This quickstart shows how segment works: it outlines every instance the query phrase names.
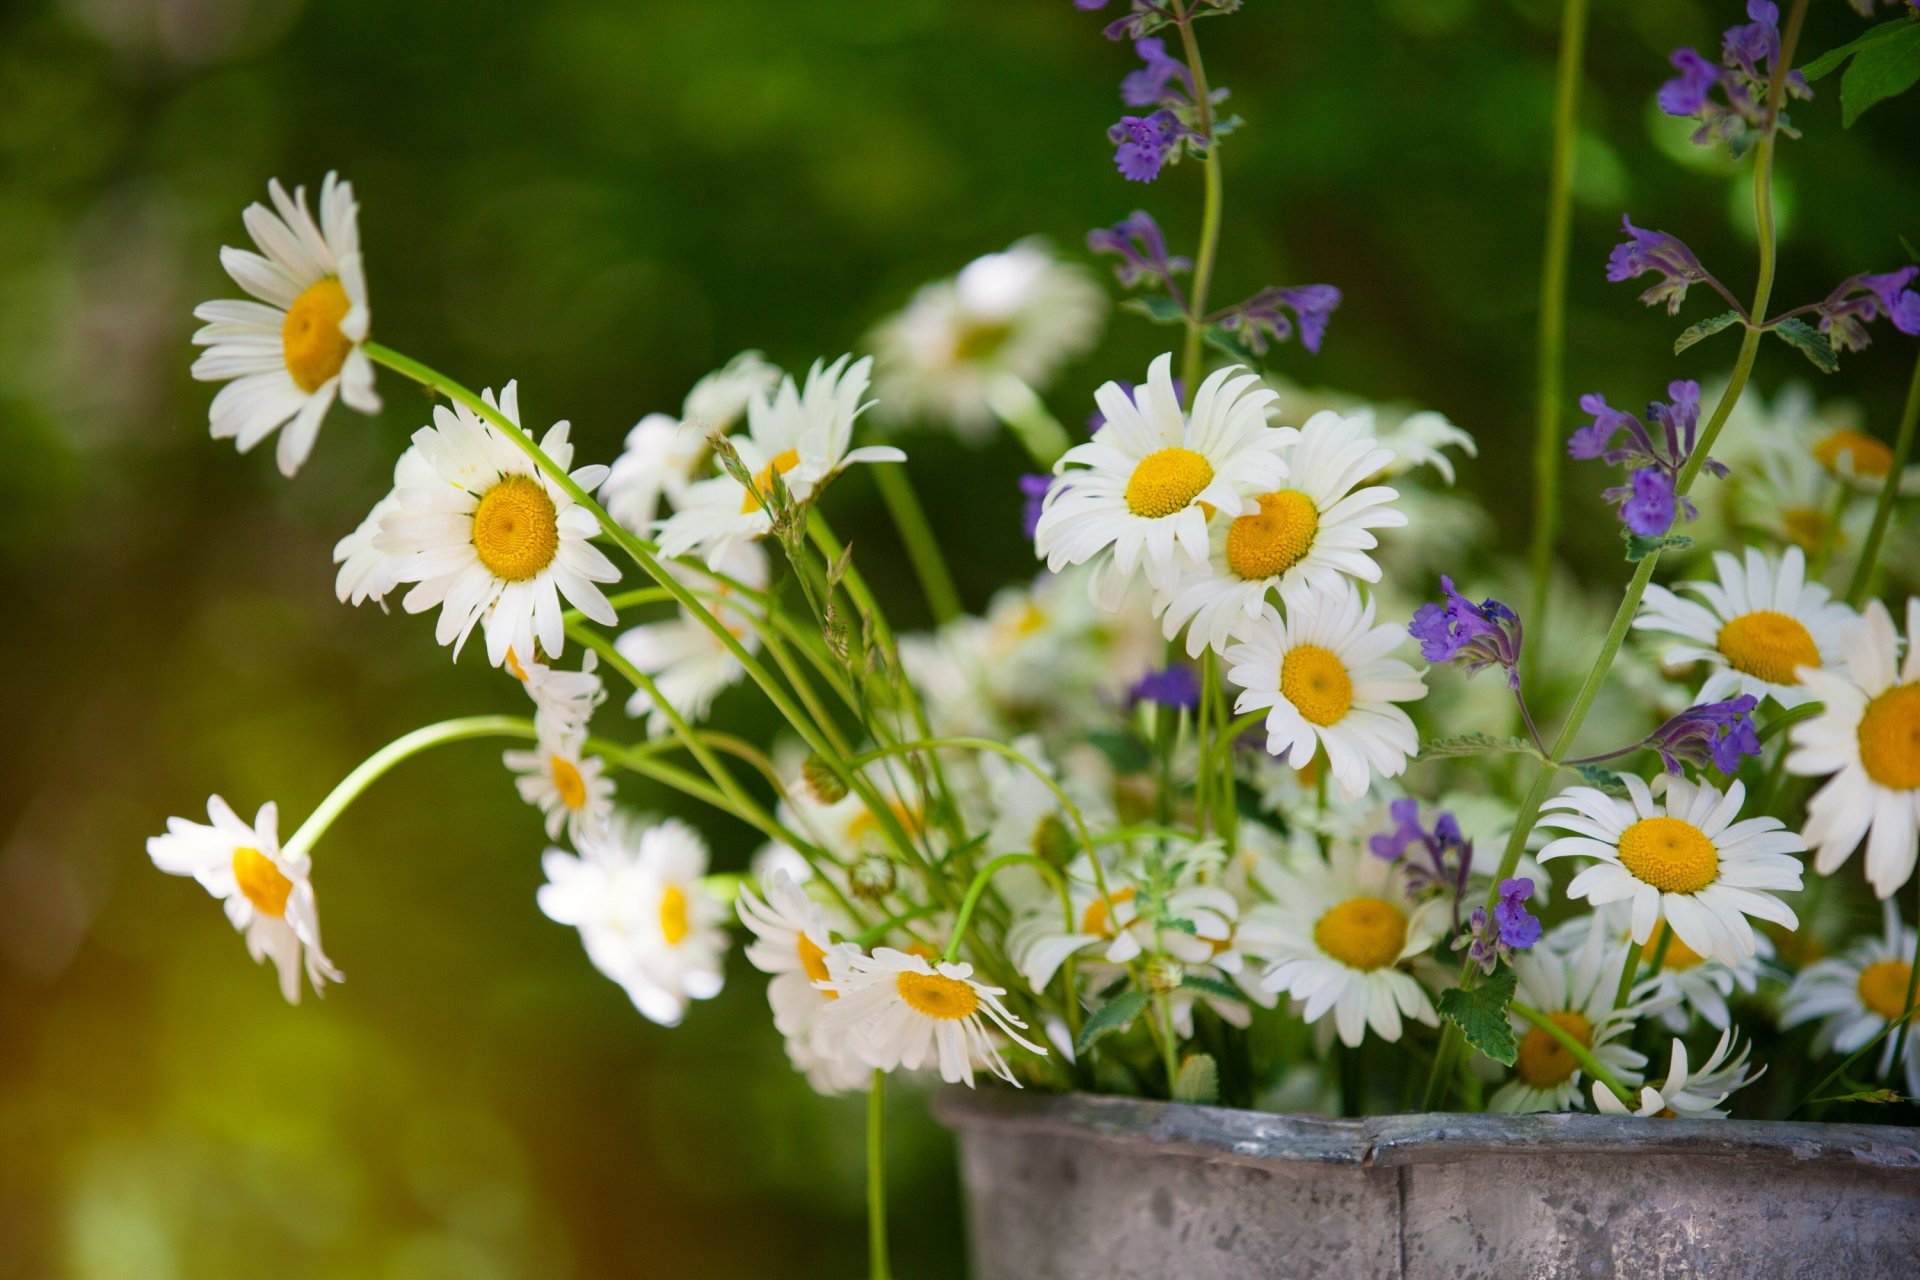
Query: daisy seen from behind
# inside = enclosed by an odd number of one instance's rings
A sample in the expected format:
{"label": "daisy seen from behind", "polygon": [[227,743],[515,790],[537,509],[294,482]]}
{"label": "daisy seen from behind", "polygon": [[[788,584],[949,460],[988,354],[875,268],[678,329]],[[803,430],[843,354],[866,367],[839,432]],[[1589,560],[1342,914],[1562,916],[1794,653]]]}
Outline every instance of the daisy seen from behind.
{"label": "daisy seen from behind", "polygon": [[1756,1080],[1765,1068],[1748,1074],[1746,1066],[1751,1045],[1740,1044],[1737,1053],[1730,1052],[1736,1042],[1732,1029],[1723,1030],[1714,1050],[1698,1069],[1691,1069],[1685,1043],[1676,1037],[1672,1043],[1667,1076],[1658,1084],[1641,1086],[1638,1108],[1632,1111],[1598,1080],[1591,1087],[1596,1110],[1605,1114],[1634,1115],[1646,1118],[1724,1119],[1728,1115],[1722,1104],[1733,1093]]}
{"label": "daisy seen from behind", "polygon": [[847,952],[839,956],[844,968],[826,988],[838,997],[821,1017],[826,1033],[841,1038],[871,1067],[883,1071],[934,1066],[945,1082],[973,1085],[976,1065],[1018,1086],[995,1037],[1002,1036],[1030,1052],[1045,1056],[1047,1049],[1019,1034],[1027,1026],[999,1001],[1005,990],[976,981],[970,963],[942,961],[936,964],[921,956],[883,947],[869,955]]}

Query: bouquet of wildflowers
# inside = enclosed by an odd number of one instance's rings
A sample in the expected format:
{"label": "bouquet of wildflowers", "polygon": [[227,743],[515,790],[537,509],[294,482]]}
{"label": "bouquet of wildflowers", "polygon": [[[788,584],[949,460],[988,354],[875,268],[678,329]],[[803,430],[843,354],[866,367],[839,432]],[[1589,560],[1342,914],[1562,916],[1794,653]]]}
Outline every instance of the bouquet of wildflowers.
{"label": "bouquet of wildflowers", "polygon": [[[458,657],[470,642],[525,693],[525,715],[471,715],[422,728],[373,753],[283,840],[273,802],[246,819],[219,796],[148,843],[159,869],[199,880],[293,1002],[342,978],[322,944],[312,859],[332,821],[395,763],[445,742],[498,737],[512,782],[545,823],[539,911],[578,932],[589,961],[662,1027],[719,993],[730,945],[766,976],[773,1029],[819,1092],[868,1092],[876,1275],[885,1274],[881,1098],[891,1073],[1349,1115],[1412,1108],[1784,1116],[1897,1105],[1920,1095],[1914,909],[1902,915],[1920,844],[1920,607],[1901,523],[1919,489],[1920,367],[1889,440],[1796,392],[1762,406],[1747,384],[1762,353],[1828,371],[1876,338],[1920,335],[1920,264],[1855,275],[1806,305],[1776,306],[1772,176],[1796,106],[1839,69],[1848,120],[1917,78],[1920,30],[1909,5],[1813,63],[1794,64],[1806,1],[1751,0],[1714,59],[1682,48],[1657,103],[1751,165],[1758,257],[1750,290],[1727,285],[1674,234],[1624,223],[1605,272],[1673,315],[1708,292],[1727,308],[1676,335],[1675,358],[1695,362],[1739,333],[1730,373],[1567,396],[1560,389],[1570,165],[1586,5],[1567,3],[1542,299],[1534,537],[1524,564],[1489,550],[1489,521],[1452,486],[1474,437],[1436,412],[1303,389],[1269,365],[1321,349],[1342,293],[1327,283],[1265,287],[1227,306],[1216,297],[1230,96],[1208,81],[1199,41],[1239,0],[1075,0],[1133,52],[1110,137],[1118,178],[1147,185],[1200,169],[1199,239],[1182,255],[1145,210],[1086,236],[1142,319],[1167,327],[1173,349],[1059,416],[1043,395],[1063,365],[1093,350],[1108,304],[1096,277],[1035,239],[978,259],[875,327],[870,350],[787,372],[748,350],[692,387],[679,411],[642,417],[611,466],[586,463],[510,380],[478,393],[374,339],[354,188],[333,176],[244,211],[254,248],[221,255],[245,299],[203,304],[195,376],[219,383],[210,428],[245,451],[273,436],[280,471],[296,475],[334,405],[377,413],[376,369],[423,386],[436,400],[363,523],[335,548],[341,601],[435,618],[435,639]],[[1009,430],[1035,461],[1019,484],[1040,573],[964,613],[900,448],[928,426],[977,442]],[[902,635],[831,520],[835,482],[857,467],[877,485],[937,626]],[[694,827],[621,805],[622,782],[713,806],[762,841],[746,872],[718,872]],[[1619,519],[1625,588],[1557,575],[1553,553],[1563,508]],[[763,743],[708,728],[709,708],[733,689],[764,701],[783,727]],[[1561,457],[1598,463],[1561,493]]]}

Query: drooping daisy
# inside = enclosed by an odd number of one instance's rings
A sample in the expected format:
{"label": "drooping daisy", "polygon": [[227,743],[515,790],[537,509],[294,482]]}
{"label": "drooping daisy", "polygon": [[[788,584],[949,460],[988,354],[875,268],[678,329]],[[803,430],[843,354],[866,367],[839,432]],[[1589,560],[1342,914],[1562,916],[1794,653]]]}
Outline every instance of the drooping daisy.
{"label": "drooping daisy", "polygon": [[1679,940],[1697,953],[1733,966],[1756,952],[1756,940],[1747,916],[1797,929],[1797,916],[1773,893],[1801,889],[1803,839],[1776,819],[1764,816],[1735,821],[1745,800],[1745,786],[1736,779],[1724,795],[1710,784],[1662,775],[1652,787],[1635,775],[1622,776],[1630,798],[1618,800],[1593,787],[1572,787],[1546,803],[1539,825],[1574,833],[1551,841],[1538,855],[1542,863],[1564,855],[1595,858],[1566,886],[1567,897],[1590,900],[1596,907],[1620,901],[1631,902],[1631,935],[1644,947],[1658,922],[1664,920]]}
{"label": "drooping daisy", "polygon": [[1732,1029],[1723,1030],[1714,1050],[1698,1070],[1690,1070],[1685,1044],[1677,1038],[1672,1041],[1668,1074],[1662,1082],[1641,1087],[1639,1107],[1631,1112],[1607,1087],[1596,1080],[1591,1088],[1596,1108],[1601,1113],[1621,1115],[1631,1114],[1645,1118],[1679,1118],[1692,1119],[1725,1118],[1727,1113],[1722,1104],[1733,1093],[1753,1082],[1765,1069],[1749,1073],[1745,1070],[1751,1044],[1741,1044],[1737,1053],[1729,1053],[1735,1043]]}
{"label": "drooping daisy", "polygon": [[902,425],[930,420],[950,427],[964,439],[977,442],[989,437],[997,423],[993,405],[996,381],[1012,378],[1043,390],[1067,361],[1090,350],[1098,338],[1106,308],[1106,294],[1081,267],[1061,262],[1039,241],[1023,240],[1005,251],[977,258],[953,278],[921,287],[903,311],[881,323],[872,338],[876,354],[875,383],[884,417]]}
{"label": "drooping daisy", "polygon": [[520,682],[536,707],[536,721],[561,737],[583,737],[593,713],[606,696],[604,684],[597,671],[598,655],[591,650],[584,653],[579,671],[565,671],[531,659],[523,662],[510,650],[505,666]]}
{"label": "drooping daisy", "polygon": [[[1570,954],[1560,946],[1538,946],[1511,956],[1517,982],[1516,998],[1564,1030],[1629,1087],[1638,1086],[1647,1058],[1632,1049],[1628,1038],[1645,1006],[1636,1003],[1616,1010],[1614,1002],[1627,952],[1593,916],[1575,924],[1578,940]],[[1491,1096],[1487,1106],[1494,1111],[1527,1112],[1569,1110],[1582,1096],[1580,1063],[1554,1036],[1515,1013],[1509,1015],[1519,1045],[1512,1078]]]}
{"label": "drooping daisy", "polygon": [[[744,677],[745,669],[718,636],[681,607],[673,619],[633,626],[618,637],[616,645],[621,655],[656,682],[661,698],[688,722],[704,719],[715,697]],[[709,611],[749,653],[758,652],[760,645],[756,607],[723,584],[717,588],[721,598],[704,601]],[[713,568],[751,590],[764,590],[768,580],[767,553],[757,543],[741,542],[730,545]],[[629,716],[649,715],[648,732],[656,736],[667,731],[670,721],[646,690],[635,690],[626,707]],[[669,564],[669,570],[691,584],[694,574],[679,565]]]}
{"label": "drooping daisy", "polygon": [[753,396],[772,392],[782,374],[756,350],[738,353],[726,366],[702,377],[687,394],[680,417],[661,413],[647,414],[628,434],[623,452],[614,462],[599,490],[605,509],[624,526],[642,535],[652,532],[661,496],[678,505],[700,466],[711,454],[710,438],[730,432],[744,414]]}
{"label": "drooping daisy", "polygon": [[[1781,1027],[1788,1028],[1819,1020],[1813,1046],[1816,1053],[1849,1055],[1871,1042],[1905,1012],[1915,950],[1915,929],[1902,926],[1897,909],[1891,901],[1883,904],[1884,927],[1881,936],[1862,939],[1840,955],[1819,959],[1797,974],[1781,1005]],[[1904,1062],[1900,1064],[1906,1096],[1920,1098],[1920,1026],[1909,1031]],[[1886,1035],[1875,1056],[1877,1078],[1884,1080],[1893,1077],[1897,1033]]]}
{"label": "drooping daisy", "polygon": [[1103,609],[1115,607],[1138,569],[1155,590],[1170,590],[1183,563],[1194,572],[1205,572],[1209,514],[1235,518],[1256,507],[1254,495],[1276,491],[1288,472],[1278,450],[1297,435],[1296,429],[1267,427],[1266,415],[1275,394],[1237,367],[1216,371],[1198,388],[1191,413],[1183,413],[1171,378],[1171,355],[1154,359],[1145,384],[1129,396],[1116,381],[1103,385],[1094,396],[1107,421],[1096,439],[1071,448],[1054,468],[1059,478],[1049,491],[1035,533],[1035,550],[1057,574],[1066,564],[1095,564],[1088,590]]}
{"label": "drooping daisy", "polygon": [[[594,621],[613,626],[618,619],[597,584],[617,580],[618,570],[590,540],[599,532],[597,520],[540,470],[520,447],[462,405],[434,408],[434,425],[416,432],[413,443],[425,465],[425,476],[393,490],[400,509],[384,517],[374,545],[385,554],[403,559],[398,580],[417,583],[403,600],[409,614],[441,606],[435,640],[458,651],[476,624],[483,625],[489,661],[499,667],[510,648],[520,655],[561,655],[565,638],[561,597]],[[565,421],[549,429],[539,446],[559,467],[570,468],[573,454]],[[520,423],[516,383],[508,382],[496,406],[509,421]],[[599,483],[606,469],[596,465],[572,471],[573,481],[589,491]]]}
{"label": "drooping daisy", "polygon": [[169,817],[167,834],[148,839],[147,850],[156,867],[170,874],[191,876],[223,903],[229,922],[245,935],[248,950],[257,963],[269,958],[275,962],[285,1000],[296,1005],[301,999],[301,972],[318,995],[327,981],[338,982],[343,978],[323,952],[314,894],[309,878],[310,860],[304,853],[291,855],[282,852],[277,835],[277,807],[272,801],[261,806],[252,825],[239,818],[220,796],[212,796],[207,804],[211,825]]}
{"label": "drooping daisy", "polygon": [[1373,776],[1396,777],[1419,746],[1410,717],[1396,704],[1421,699],[1427,692],[1419,674],[1404,662],[1386,656],[1407,639],[1404,626],[1374,625],[1374,607],[1350,580],[1328,587],[1316,587],[1290,599],[1285,617],[1269,602],[1259,616],[1238,626],[1235,643],[1225,650],[1229,680],[1242,690],[1235,703],[1236,715],[1266,707],[1267,750],[1274,756],[1286,755],[1293,768],[1304,768],[1323,748],[1341,799],[1348,802],[1362,795]]}
{"label": "drooping daisy", "polygon": [[883,947],[868,955],[844,953],[845,971],[827,986],[838,997],[821,1017],[826,1033],[842,1037],[869,1066],[882,1071],[935,1065],[944,1081],[972,1086],[976,1062],[1011,1084],[1018,1085],[992,1033],[996,1032],[1031,1052],[1045,1056],[1047,1049],[1019,1035],[1027,1026],[998,1000],[1005,991],[974,980],[970,963],[931,962],[925,957]]}
{"label": "drooping daisy", "polygon": [[725,472],[689,486],[676,513],[660,525],[659,542],[663,556],[674,557],[698,551],[705,554],[710,564],[717,564],[734,543],[762,538],[773,526],[764,504],[773,475],[778,473],[795,503],[810,500],[838,473],[854,463],[903,462],[906,455],[889,445],[849,449],[854,422],[872,403],[864,401],[872,358],[851,362],[845,355],[826,367],[816,360],[802,390],[789,375],[771,397],[757,391],[748,402],[748,432],[732,438],[741,463],[754,481],[754,492]]}
{"label": "drooping daisy", "polygon": [[516,774],[516,787],[523,800],[541,810],[549,839],[558,839],[563,828],[577,845],[584,834],[604,826],[612,814],[614,781],[605,776],[605,764],[598,756],[583,755],[584,731],[566,731],[551,722],[536,721],[541,734],[534,749],[505,751],[502,762]]}
{"label": "drooping daisy", "polygon": [[206,324],[192,336],[195,344],[209,348],[192,365],[196,380],[229,382],[215,397],[209,412],[213,438],[232,438],[243,453],[283,426],[275,455],[280,472],[292,477],[310,454],[322,420],[337,396],[362,414],[378,414],[382,404],[373,386],[373,367],[363,348],[368,335],[369,314],[352,187],[330,172],[322,182],[318,224],[308,210],[304,186],[290,196],[276,179],[268,187],[276,212],[254,202],[242,217],[260,253],[223,247],[221,264],[240,287],[259,301],[225,300],[200,304],[193,314]]}
{"label": "drooping daisy", "polygon": [[672,818],[654,825],[624,816],[575,837],[580,856],[549,847],[541,862],[548,881],[536,894],[540,910],[555,922],[577,928],[594,967],[623,987],[642,1015],[663,1026],[678,1025],[688,1001],[712,998],[722,989],[726,908],[700,885],[709,861],[705,843],[693,827]]}
{"label": "drooping daisy", "polygon": [[1330,411],[1316,414],[1301,428],[1296,442],[1281,452],[1288,472],[1285,488],[1255,495],[1252,508],[1232,519],[1216,519],[1209,523],[1209,565],[1207,573],[1182,572],[1175,589],[1158,596],[1166,639],[1172,640],[1190,620],[1185,650],[1196,659],[1208,645],[1224,652],[1233,628],[1258,616],[1271,588],[1290,595],[1306,587],[1337,585],[1342,575],[1377,583],[1381,571],[1367,552],[1378,544],[1371,529],[1403,526],[1407,517],[1388,505],[1398,497],[1396,490],[1382,486],[1357,487],[1390,465],[1394,456],[1369,437],[1370,417],[1341,417]]}
{"label": "drooping daisy", "polygon": [[1410,895],[1405,865],[1379,859],[1355,845],[1335,844],[1326,858],[1311,856],[1269,876],[1275,902],[1251,907],[1239,931],[1250,950],[1277,957],[1262,979],[1262,986],[1302,1002],[1301,1017],[1313,1024],[1332,1012],[1341,1043],[1357,1048],[1368,1030],[1389,1042],[1400,1039],[1403,1015],[1431,1026],[1439,1025],[1430,996],[1402,966],[1429,949],[1445,929],[1445,902],[1435,897],[1421,904]]}
{"label": "drooping daisy", "polygon": [[1865,839],[1866,877],[1880,898],[1890,897],[1911,878],[1920,841],[1920,643],[1920,596],[1907,601],[1907,650],[1903,664],[1899,657],[1901,639],[1884,604],[1869,601],[1863,616],[1843,633],[1840,644],[1846,672],[1807,671],[1807,692],[1825,705],[1821,713],[1790,728],[1789,773],[1812,777],[1832,776],[1809,801],[1805,836],[1816,851],[1815,869],[1825,876],[1834,873]]}
{"label": "drooping daisy", "polygon": [[342,603],[358,606],[371,599],[385,607],[385,596],[402,581],[401,574],[407,563],[406,557],[393,555],[381,549],[377,542],[383,520],[402,509],[396,492],[402,488],[433,483],[434,473],[417,448],[409,446],[395,462],[393,490],[380,499],[358,527],[334,546],[333,561],[340,566],[336,578],[336,595]]}
{"label": "drooping daisy", "polygon": [[826,957],[836,946],[823,906],[811,899],[797,881],[781,871],[764,879],[759,892],[743,890],[735,903],[740,920],[757,938],[744,951],[749,962],[772,977],[768,994],[777,1030],[786,1036],[810,1035],[824,1007],[837,996],[814,985],[831,981]]}
{"label": "drooping daisy", "polygon": [[1678,635],[1686,642],[1669,648],[1663,658],[1670,664],[1703,661],[1715,669],[1696,697],[1701,703],[1727,700],[1750,694],[1792,708],[1813,697],[1802,679],[1803,668],[1830,669],[1839,659],[1839,637],[1854,614],[1845,604],[1833,601],[1827,587],[1807,579],[1804,553],[1796,546],[1787,548],[1777,563],[1759,549],[1747,548],[1744,563],[1724,551],[1713,556],[1719,581],[1687,581],[1679,585],[1702,598],[1699,604],[1658,585],[1649,586],[1635,628]]}

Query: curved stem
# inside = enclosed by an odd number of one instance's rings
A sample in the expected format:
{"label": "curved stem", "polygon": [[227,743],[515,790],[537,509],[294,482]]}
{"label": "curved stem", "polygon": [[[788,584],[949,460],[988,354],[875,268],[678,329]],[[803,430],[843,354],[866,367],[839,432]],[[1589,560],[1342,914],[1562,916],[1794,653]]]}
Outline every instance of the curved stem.
{"label": "curved stem", "polygon": [[1604,1084],[1623,1105],[1632,1110],[1638,1100],[1613,1073],[1593,1055],[1589,1048],[1562,1028],[1548,1016],[1516,1000],[1509,1005],[1513,1012],[1544,1032],[1569,1053],[1590,1076]]}
{"label": "curved stem", "polygon": [[282,847],[288,857],[309,852],[328,828],[374,781],[403,760],[437,746],[476,738],[501,737],[531,740],[538,736],[532,719],[525,717],[490,715],[453,719],[422,727],[400,737],[374,753],[353,770],[322,800]]}
{"label": "curved stem", "polygon": [[[1066,932],[1073,933],[1076,926],[1069,887],[1059,870],[1038,855],[1018,852],[995,856],[975,874],[963,899],[942,956],[942,962],[954,962],[973,913],[993,876],[1005,867],[1023,863],[1032,865],[1056,891],[1060,899]],[[1070,954],[1062,964],[1061,973],[1065,988],[1064,1009],[1071,1041],[1077,1045],[1080,1031],[1079,1005],[1073,959]]]}
{"label": "curved stem", "polygon": [[1911,457],[1917,425],[1920,421],[1920,360],[1916,360],[1893,452],[1892,463],[1877,499],[1872,523],[1847,591],[1846,601],[1857,609],[1864,603],[1888,532],[1903,473]]}
{"label": "curved stem", "polygon": [[884,1121],[884,1087],[887,1073],[876,1069],[871,1082],[867,1116],[867,1206],[869,1233],[869,1280],[891,1280],[888,1256],[888,1239],[886,1213]]}
{"label": "curved stem", "polygon": [[936,625],[944,625],[960,615],[963,610],[956,585],[903,464],[881,464],[872,469],[875,482],[905,548]]}
{"label": "curved stem", "polygon": [[1202,221],[1187,315],[1182,370],[1186,399],[1190,405],[1197,390],[1201,372],[1204,319],[1207,313],[1206,304],[1215,264],[1222,216],[1223,189],[1218,140],[1215,136],[1210,88],[1184,0],[1173,0],[1173,10],[1191,77],[1200,130],[1206,141]]}

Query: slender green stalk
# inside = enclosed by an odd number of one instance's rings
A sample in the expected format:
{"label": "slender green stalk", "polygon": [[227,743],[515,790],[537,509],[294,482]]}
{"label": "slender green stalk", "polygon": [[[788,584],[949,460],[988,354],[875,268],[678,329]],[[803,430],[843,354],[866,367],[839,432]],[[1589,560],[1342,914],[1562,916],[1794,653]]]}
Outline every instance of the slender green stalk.
{"label": "slender green stalk", "polygon": [[948,565],[928,522],[924,509],[902,465],[882,464],[872,469],[876,484],[907,552],[936,624],[944,625],[960,615],[963,608]]}
{"label": "slender green stalk", "polygon": [[1184,0],[1172,0],[1173,11],[1193,82],[1193,91],[1201,133],[1208,141],[1203,163],[1204,195],[1201,229],[1190,293],[1182,367],[1185,392],[1189,405],[1197,392],[1201,374],[1206,303],[1215,266],[1222,217],[1223,193],[1218,140],[1215,136],[1210,88]]}
{"label": "slender green stalk", "polygon": [[1916,930],[1915,947],[1909,958],[1909,974],[1903,1006],[1903,1017],[1895,1044],[1893,1061],[1896,1071],[1904,1063],[1908,1036],[1911,1025],[1911,1011],[1915,1008],[1916,992],[1920,990],[1920,902],[1916,903]]}
{"label": "slender green stalk", "polygon": [[1565,0],[1562,12],[1553,141],[1547,211],[1547,233],[1542,265],[1539,307],[1534,512],[1530,556],[1531,578],[1530,609],[1528,616],[1538,636],[1548,617],[1546,606],[1554,547],[1560,520],[1561,404],[1564,394],[1565,301],[1572,205],[1572,172],[1577,129],[1577,112],[1588,0]]}
{"label": "slender green stalk", "polygon": [[986,389],[990,407],[1021,443],[1038,467],[1049,470],[1072,443],[1066,431],[1031,386],[1017,376],[1005,375],[992,379]]}
{"label": "slender green stalk", "polygon": [[[994,875],[1006,867],[1018,864],[1032,865],[1055,890],[1061,902],[1064,927],[1069,934],[1077,931],[1069,886],[1059,870],[1038,855],[1017,852],[995,856],[976,873],[965,894],[941,958],[944,963],[955,961],[976,907]],[[1062,964],[1061,972],[1065,990],[1064,1011],[1071,1041],[1077,1043],[1080,1030],[1079,1005],[1073,958],[1070,954]]]}
{"label": "slender green stalk", "polygon": [[[1835,1100],[1819,1096],[1830,1086],[1840,1079],[1860,1060],[1876,1049],[1887,1036],[1907,1027],[1920,1011],[1912,1006],[1910,995],[1908,1011],[1890,1023],[1865,1044],[1853,1052],[1806,1094],[1787,1116],[1789,1120],[1811,1105]],[[1897,1066],[1900,1060],[1896,1057],[1894,1061]]]}
{"label": "slender green stalk", "polygon": [[1587,1047],[1546,1015],[1517,1000],[1510,1005],[1513,1012],[1541,1030],[1569,1052],[1588,1074],[1602,1083],[1630,1110],[1634,1107],[1637,1099],[1608,1067],[1600,1062]]}
{"label": "slender green stalk", "polygon": [[876,1069],[871,1082],[867,1116],[867,1203],[869,1234],[869,1280],[891,1280],[886,1212],[884,1120],[884,1087],[887,1073]]}
{"label": "slender green stalk", "polygon": [[1916,360],[1893,451],[1892,463],[1877,500],[1871,526],[1847,592],[1847,602],[1856,608],[1864,604],[1890,524],[1903,473],[1912,455],[1917,424],[1920,420],[1920,360]]}
{"label": "slender green stalk", "polygon": [[1613,1006],[1616,1010],[1623,1007],[1634,984],[1645,950],[1643,944],[1636,942],[1630,942],[1617,986]]}
{"label": "slender green stalk", "polygon": [[1164,1034],[1160,1039],[1163,1063],[1167,1076],[1167,1087],[1169,1099],[1173,1097],[1179,1074],[1177,1046],[1177,1036],[1168,995],[1162,992],[1155,992],[1153,1000],[1159,1023],[1164,1027]]}

